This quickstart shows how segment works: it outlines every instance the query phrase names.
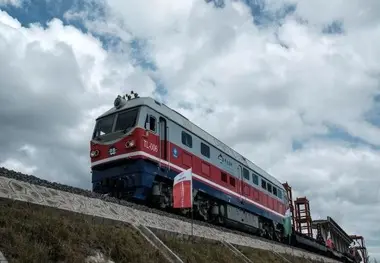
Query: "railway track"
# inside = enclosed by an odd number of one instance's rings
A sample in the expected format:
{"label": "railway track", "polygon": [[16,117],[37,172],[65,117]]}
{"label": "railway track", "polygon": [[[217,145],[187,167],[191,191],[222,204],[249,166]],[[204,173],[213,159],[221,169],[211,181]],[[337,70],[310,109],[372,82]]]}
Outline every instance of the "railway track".
{"label": "railway track", "polygon": [[[184,222],[191,223],[192,219],[186,216],[179,214],[171,213],[160,209],[154,208],[128,201],[119,199],[112,197],[103,195],[84,189],[70,186],[41,179],[32,175],[28,175],[17,172],[0,167],[0,176],[31,184],[54,189],[57,190],[83,196],[90,198],[94,198],[124,206],[141,211],[155,214],[170,218],[176,219]],[[296,248],[301,251],[308,253],[316,254],[301,248],[293,246],[254,235],[238,230],[231,229],[223,226],[216,225],[200,220],[194,219],[193,223],[202,226],[218,230],[224,232],[252,238],[254,236],[255,239],[273,245],[278,245],[287,248]]]}

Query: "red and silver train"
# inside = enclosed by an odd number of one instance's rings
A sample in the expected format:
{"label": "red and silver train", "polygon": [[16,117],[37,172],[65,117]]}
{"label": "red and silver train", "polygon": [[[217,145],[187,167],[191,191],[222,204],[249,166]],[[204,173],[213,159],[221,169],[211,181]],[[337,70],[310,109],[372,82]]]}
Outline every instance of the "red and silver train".
{"label": "red and silver train", "polygon": [[[150,97],[139,97],[135,92],[122,97],[118,96],[114,102],[114,107],[97,118],[90,146],[93,192],[112,195],[118,198],[131,199],[164,208],[172,208],[172,187],[174,177],[179,173],[191,167],[193,172],[193,211],[195,216],[206,221],[245,229],[274,240],[280,241],[284,240],[283,231],[283,221],[288,204],[287,194],[281,182],[229,147],[193,123],[181,114]],[[327,249],[324,245],[316,245],[320,248]],[[314,241],[306,239],[306,244]]]}

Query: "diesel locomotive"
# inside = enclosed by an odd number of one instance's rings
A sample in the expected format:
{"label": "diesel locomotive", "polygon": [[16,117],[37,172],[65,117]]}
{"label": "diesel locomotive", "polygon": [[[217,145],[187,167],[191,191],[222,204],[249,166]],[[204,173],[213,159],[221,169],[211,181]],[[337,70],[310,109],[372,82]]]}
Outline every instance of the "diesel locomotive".
{"label": "diesel locomotive", "polygon": [[[139,97],[137,93],[132,92],[124,96],[117,96],[113,107],[97,118],[90,145],[90,151],[93,191],[102,194],[109,194],[118,198],[132,200],[165,209],[172,209],[172,188],[174,176],[191,167],[193,174],[193,213],[196,218],[213,223],[246,230],[275,241],[283,242],[289,238],[284,235],[284,220],[289,204],[285,188],[277,179],[231,148],[196,125],[183,115],[150,97]],[[295,237],[292,232],[292,239],[309,245],[317,250],[321,249],[326,253],[326,247],[300,235]],[[189,214],[190,209],[183,209],[180,213]]]}

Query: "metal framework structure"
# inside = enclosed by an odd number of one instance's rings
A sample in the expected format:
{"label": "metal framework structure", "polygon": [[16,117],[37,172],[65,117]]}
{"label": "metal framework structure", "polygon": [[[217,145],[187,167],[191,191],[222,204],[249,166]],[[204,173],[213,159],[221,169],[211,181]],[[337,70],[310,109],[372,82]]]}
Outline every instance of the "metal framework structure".
{"label": "metal framework structure", "polygon": [[341,253],[347,253],[350,245],[353,241],[353,239],[335,222],[332,218],[328,216],[327,219],[314,220],[312,223],[312,227],[315,229],[321,229],[322,235],[324,240],[327,240],[326,239],[328,232],[330,232],[331,238],[334,244],[335,250]]}
{"label": "metal framework structure", "polygon": [[295,203],[295,215],[296,231],[297,231],[310,237],[313,237],[312,232],[312,222],[310,210],[309,200],[305,197],[300,197],[295,200],[294,205]]}
{"label": "metal framework structure", "polygon": [[[315,239],[321,244],[325,245],[329,231],[334,244],[333,249],[341,253],[349,253],[358,259],[360,257],[363,263],[369,263],[369,259],[365,245],[364,238],[361,236],[353,235],[349,236],[331,217],[327,217],[327,220],[316,220],[312,221],[309,200],[305,197],[299,197],[293,203],[292,188],[287,182],[282,184],[286,191],[289,206],[292,217],[292,227],[294,231],[304,234],[314,239],[312,230],[316,229],[317,231]],[[350,247],[353,242],[356,245]]]}
{"label": "metal framework structure", "polygon": [[363,236],[351,235],[350,234],[350,238],[355,242],[355,246],[354,247],[355,249],[360,251],[361,252],[361,256],[363,261],[363,263],[368,263],[368,259],[369,259],[366,247],[365,248],[365,244],[364,237]]}
{"label": "metal framework structure", "polygon": [[288,204],[289,206],[292,218],[292,227],[294,231],[296,225],[295,224],[294,208],[293,203],[292,193],[292,189],[290,185],[289,186],[288,182],[287,182],[283,184],[284,188],[285,188],[289,204]]}

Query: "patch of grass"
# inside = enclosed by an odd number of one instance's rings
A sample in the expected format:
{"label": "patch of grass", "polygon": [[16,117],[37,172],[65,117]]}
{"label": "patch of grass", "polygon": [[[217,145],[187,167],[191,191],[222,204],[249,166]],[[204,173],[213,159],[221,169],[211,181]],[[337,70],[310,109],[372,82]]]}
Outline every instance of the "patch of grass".
{"label": "patch of grass", "polygon": [[239,257],[235,256],[234,253],[225,246],[220,242],[201,238],[197,237],[191,238],[180,238],[173,235],[166,235],[161,232],[154,231],[157,236],[175,253],[186,263],[231,263],[241,263],[242,261]]}
{"label": "patch of grass", "polygon": [[234,246],[252,261],[256,263],[270,263],[268,262],[275,263],[288,263],[288,262],[272,252],[267,250],[259,249],[254,249],[249,247],[241,246]]}
{"label": "patch of grass", "polygon": [[93,254],[94,249],[100,251],[107,257],[117,262],[129,262],[138,263],[146,262],[161,263],[166,262],[158,250],[154,248],[133,228],[129,225],[121,222],[89,216],[58,209],[7,199],[0,198],[0,249],[9,262],[23,262],[32,263],[57,262],[84,263],[86,257]]}
{"label": "patch of grass", "polygon": [[302,257],[293,256],[289,254],[282,253],[276,254],[270,251],[261,249],[254,249],[249,247],[241,246],[234,246],[251,260],[255,263],[269,263],[267,262],[276,263],[290,263],[288,262],[297,263],[320,263],[320,261],[314,261],[310,259],[300,258]]}
{"label": "patch of grass", "polygon": [[290,261],[296,263],[306,263],[304,262],[309,263],[307,262],[312,263],[323,263],[323,262],[315,260],[307,259],[305,259],[301,257],[292,256],[288,254],[281,253],[282,256],[286,258]]}

